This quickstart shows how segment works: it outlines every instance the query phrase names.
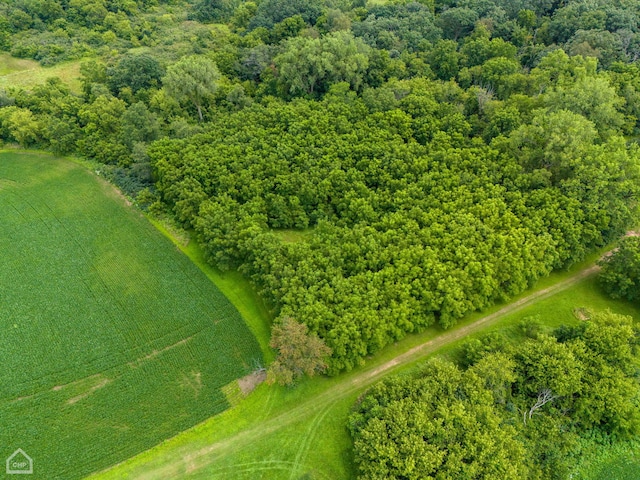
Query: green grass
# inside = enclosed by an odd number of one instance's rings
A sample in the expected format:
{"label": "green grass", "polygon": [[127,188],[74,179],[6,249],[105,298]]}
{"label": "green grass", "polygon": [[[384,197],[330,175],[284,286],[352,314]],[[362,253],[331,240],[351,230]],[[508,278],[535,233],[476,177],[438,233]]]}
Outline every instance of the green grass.
{"label": "green grass", "polygon": [[6,53],[0,53],[0,76],[3,76],[26,70],[34,69],[39,67],[39,63],[33,60],[16,58]]}
{"label": "green grass", "polygon": [[[382,364],[413,347],[446,334],[434,327],[419,334],[412,335],[380,352],[368,361],[367,365],[335,378],[318,378],[306,381],[294,389],[263,385],[237,406],[114,468],[91,478],[100,479],[144,478],[149,479],[178,478],[218,479],[295,479],[306,478],[335,480],[353,478],[355,474],[351,456],[351,444],[346,425],[349,409],[371,382],[367,381]],[[608,308],[617,313],[628,314],[640,320],[640,305],[610,300],[599,288],[595,277],[590,277],[563,291],[502,317],[461,340],[437,346],[399,368],[388,370],[394,373],[406,370],[434,355],[455,355],[456,349],[468,338],[494,330],[500,330],[516,340],[519,334],[518,325],[524,317],[538,315],[548,330],[561,324],[578,322],[573,313],[575,306],[596,310]],[[567,272],[557,272],[540,282],[534,290],[540,290],[566,279],[595,260],[600,255],[596,253]],[[452,331],[462,329],[484,316],[499,310],[498,306],[470,315]]]}
{"label": "green grass", "polygon": [[287,229],[280,229],[272,230],[283,242],[288,243],[297,243],[305,241],[312,235],[314,230],[311,228],[303,230]]}
{"label": "green grass", "polygon": [[35,461],[34,479],[76,479],[128,458],[228,408],[222,387],[251,371],[262,358],[261,348],[237,310],[198,268],[140,214],[127,206],[113,188],[78,164],[46,155],[0,152],[0,315],[0,386],[0,459],[22,447]]}
{"label": "green grass", "polygon": [[206,262],[203,250],[197,242],[191,240],[192,233],[175,229],[170,223],[157,218],[149,217],[150,222],[169,239],[198,266],[238,310],[260,344],[265,361],[269,362],[273,357],[273,350],[269,347],[271,316],[267,307],[249,282],[237,271],[223,272],[213,267]]}
{"label": "green grass", "polygon": [[609,446],[604,446],[595,442],[586,444],[581,464],[576,469],[572,477],[575,480],[636,480],[639,478],[640,466],[640,440],[627,441],[619,442]]}
{"label": "green grass", "polygon": [[594,468],[594,470],[587,478],[590,480],[637,480],[640,475],[640,454],[637,449],[635,452],[622,453],[614,459],[606,461]]}
{"label": "green grass", "polygon": [[13,57],[5,53],[0,53],[0,89],[5,89],[9,87],[14,87],[29,88],[35,85],[41,84],[51,77],[58,77],[71,88],[74,93],[81,92],[80,69],[81,60],[65,62],[49,67],[43,67],[33,60],[20,59]]}

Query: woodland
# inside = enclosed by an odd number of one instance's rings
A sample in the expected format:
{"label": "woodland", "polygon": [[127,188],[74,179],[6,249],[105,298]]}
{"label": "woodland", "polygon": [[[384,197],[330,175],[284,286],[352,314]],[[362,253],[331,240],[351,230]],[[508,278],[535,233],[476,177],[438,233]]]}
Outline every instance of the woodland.
{"label": "woodland", "polygon": [[425,479],[446,478],[559,479],[570,478],[574,466],[585,453],[590,442],[596,442],[602,450],[613,442],[629,438],[638,432],[640,418],[638,406],[637,367],[638,363],[637,334],[632,318],[603,311],[577,326],[562,326],[550,334],[540,332],[534,319],[525,319],[522,326],[529,338],[517,345],[496,332],[465,343],[458,362],[433,360],[413,372],[382,381],[360,398],[349,419],[349,427],[354,439],[355,457],[361,479]]}
{"label": "woodland", "polygon": [[0,139],[87,158],[103,166],[100,170],[145,209],[169,212],[181,226],[195,231],[211,263],[222,270],[236,269],[252,280],[278,319],[290,317],[302,323],[330,347],[329,374],[349,370],[386,345],[435,323],[447,329],[464,315],[517,295],[554,269],[565,268],[621,235],[635,221],[640,169],[637,143],[640,78],[638,71],[640,2],[473,1],[364,3],[267,0],[258,3],[205,0],[196,3],[69,0],[26,0],[0,3],[0,45],[13,56],[34,58],[45,64],[82,57],[82,92],[75,92],[55,78],[30,89],[10,88],[0,93]]}

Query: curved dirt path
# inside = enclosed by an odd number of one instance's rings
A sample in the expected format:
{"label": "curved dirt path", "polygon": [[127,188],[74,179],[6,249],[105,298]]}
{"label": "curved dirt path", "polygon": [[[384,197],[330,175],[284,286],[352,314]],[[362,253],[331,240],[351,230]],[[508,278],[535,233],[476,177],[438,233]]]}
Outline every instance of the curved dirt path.
{"label": "curved dirt path", "polygon": [[[227,453],[231,453],[256,443],[265,437],[294,423],[324,412],[326,406],[364,389],[396,369],[427,356],[442,347],[480,330],[494,323],[506,315],[522,309],[540,300],[545,299],[572,286],[599,271],[600,267],[591,266],[576,273],[564,280],[547,288],[535,292],[503,307],[494,313],[485,316],[466,326],[445,332],[376,367],[364,371],[355,376],[346,378],[342,382],[280,414],[261,423],[256,424],[231,436],[194,451],[175,451],[176,458],[173,462],[156,467],[146,465],[144,473],[129,477],[143,480],[177,478],[185,474],[198,476],[199,471],[210,466]],[[213,478],[214,473],[209,470],[206,478]],[[219,473],[229,472],[223,467]]]}

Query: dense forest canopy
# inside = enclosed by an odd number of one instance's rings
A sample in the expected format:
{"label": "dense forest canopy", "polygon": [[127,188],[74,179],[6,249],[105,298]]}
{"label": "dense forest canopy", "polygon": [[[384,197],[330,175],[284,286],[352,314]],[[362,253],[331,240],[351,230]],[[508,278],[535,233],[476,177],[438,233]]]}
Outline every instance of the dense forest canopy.
{"label": "dense forest canopy", "polygon": [[613,298],[617,299],[622,298],[631,301],[635,301],[640,300],[640,236],[630,235],[623,239],[618,247],[610,254],[601,259],[599,263],[602,268],[599,277],[600,283],[604,290]]}
{"label": "dense forest canopy", "polygon": [[637,218],[640,159],[637,144],[640,95],[638,1],[411,1],[279,0],[112,1],[108,0],[0,0],[0,50],[47,64],[81,58],[82,91],[73,91],[57,78],[27,89],[0,90],[0,139],[65,154],[78,154],[101,164],[100,170],[145,208],[170,212],[182,225],[195,231],[212,263],[222,269],[238,269],[255,283],[278,319],[290,317],[304,324],[332,350],[329,372],[347,371],[387,344],[435,323],[448,328],[465,314],[518,294],[554,269],[566,267],[621,235]]}

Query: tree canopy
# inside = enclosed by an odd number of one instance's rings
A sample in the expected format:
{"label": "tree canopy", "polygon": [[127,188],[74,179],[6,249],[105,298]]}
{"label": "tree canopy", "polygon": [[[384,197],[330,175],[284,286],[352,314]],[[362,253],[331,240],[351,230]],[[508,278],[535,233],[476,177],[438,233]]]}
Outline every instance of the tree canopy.
{"label": "tree canopy", "polygon": [[330,356],[331,350],[315,335],[310,335],[307,326],[299,323],[290,317],[285,317],[277,324],[273,326],[270,346],[277,351],[277,356],[270,366],[268,371],[267,382],[277,382],[282,385],[292,385],[305,375],[310,377],[325,372],[327,367],[326,359]]}
{"label": "tree canopy", "polygon": [[163,81],[164,86],[168,93],[174,97],[179,101],[188,100],[196,107],[199,119],[203,121],[203,117],[202,108],[206,97],[212,95],[218,87],[217,82],[220,76],[218,69],[215,63],[205,57],[199,56],[189,56],[183,58],[178,62],[169,67]]}
{"label": "tree canopy", "polygon": [[472,0],[368,2],[335,0],[193,1],[42,0],[0,3],[0,49],[8,55],[39,60],[44,66],[88,56],[79,67],[80,83],[51,80],[24,89],[14,85],[0,91],[0,141],[82,156],[100,163],[100,171],[145,207],[172,218],[195,233],[211,263],[222,269],[237,269],[253,282],[276,318],[293,317],[332,349],[328,373],[351,369],[388,344],[436,323],[447,329],[466,314],[518,294],[554,269],[566,268],[621,235],[634,224],[639,209],[640,157],[636,140],[640,133],[639,2],[517,0]]}
{"label": "tree canopy", "polygon": [[621,241],[619,247],[613,252],[600,261],[600,265],[602,268],[599,278],[600,283],[606,292],[613,298],[622,298],[631,301],[635,301],[640,300],[640,237],[636,236],[629,236]]}
{"label": "tree canopy", "polygon": [[410,374],[390,378],[375,385],[356,403],[349,420],[359,478],[376,479],[496,478],[513,479],[566,479],[574,457],[581,453],[576,438],[601,431],[617,436],[633,435],[638,432],[640,419],[636,404],[639,387],[635,373],[638,357],[634,348],[636,332],[631,318],[603,311],[577,327],[561,327],[554,336],[540,335],[516,347],[505,341],[498,349],[489,349],[464,369],[448,361],[433,360]]}

